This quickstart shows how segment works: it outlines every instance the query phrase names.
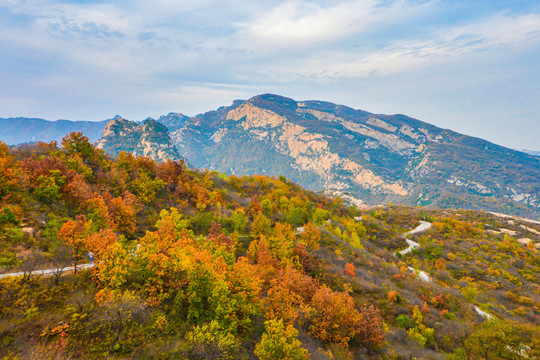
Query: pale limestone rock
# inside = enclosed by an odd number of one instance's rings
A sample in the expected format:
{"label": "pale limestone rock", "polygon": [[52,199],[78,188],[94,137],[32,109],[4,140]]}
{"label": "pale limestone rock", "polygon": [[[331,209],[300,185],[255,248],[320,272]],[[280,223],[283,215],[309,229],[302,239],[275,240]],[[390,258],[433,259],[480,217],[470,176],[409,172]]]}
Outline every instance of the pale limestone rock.
{"label": "pale limestone rock", "polygon": [[369,118],[366,122],[367,124],[378,127],[391,132],[395,132],[398,128],[380,119],[373,117],[371,118]]}

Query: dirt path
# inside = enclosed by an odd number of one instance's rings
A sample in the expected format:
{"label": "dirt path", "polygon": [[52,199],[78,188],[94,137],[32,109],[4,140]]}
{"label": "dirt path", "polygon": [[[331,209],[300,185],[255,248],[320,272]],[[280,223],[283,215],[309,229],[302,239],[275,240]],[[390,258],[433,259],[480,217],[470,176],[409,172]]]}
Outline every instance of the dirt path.
{"label": "dirt path", "polygon": [[[50,269],[36,270],[32,271],[33,276],[34,275],[43,275],[45,276],[53,274],[60,269],[54,268]],[[0,274],[0,278],[18,276],[23,276],[25,272],[18,272],[16,273],[12,273]],[[84,269],[91,268],[96,265],[94,264],[96,263],[85,263],[87,264],[83,264],[77,265],[77,269]],[[75,267],[67,267],[62,270],[64,272],[73,271]]]}
{"label": "dirt path", "polygon": [[[410,246],[404,250],[397,252],[402,256],[409,253],[414,249],[420,246],[418,243],[407,238],[407,236],[424,231],[430,228],[432,225],[430,222],[420,221],[421,224],[416,228],[408,232],[403,235],[406,241]],[[431,280],[430,276],[426,272],[411,267],[407,267],[418,276],[421,281],[426,282],[430,282]]]}
{"label": "dirt path", "polygon": [[404,250],[397,252],[403,256],[409,253],[414,249],[420,246],[419,245],[418,243],[407,238],[407,236],[424,231],[430,228],[432,225],[431,223],[423,221],[420,221],[420,225],[416,228],[402,235],[404,236],[406,241],[409,245],[409,247]]}

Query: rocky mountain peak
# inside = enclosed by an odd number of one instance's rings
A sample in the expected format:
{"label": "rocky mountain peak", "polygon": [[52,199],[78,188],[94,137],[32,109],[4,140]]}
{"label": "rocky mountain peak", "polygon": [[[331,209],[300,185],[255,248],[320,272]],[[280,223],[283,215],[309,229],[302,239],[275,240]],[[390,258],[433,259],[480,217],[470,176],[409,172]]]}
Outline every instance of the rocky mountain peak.
{"label": "rocky mountain peak", "polygon": [[150,157],[159,161],[163,161],[168,159],[175,160],[180,160],[181,158],[176,148],[172,143],[167,127],[153,119],[148,119],[140,123],[120,118],[109,121],[105,127],[102,138],[98,141],[97,146],[112,156],[116,156],[122,151],[130,152],[137,155]]}
{"label": "rocky mountain peak", "polygon": [[272,94],[261,94],[263,95],[258,95],[247,101],[254,105],[262,108],[266,108],[271,110],[274,109],[285,109],[294,111],[299,107],[296,101],[290,98],[278,95]]}
{"label": "rocky mountain peak", "polygon": [[186,123],[190,118],[182,113],[178,113],[170,112],[169,114],[161,116],[157,121],[158,123],[162,124],[167,127],[170,132],[174,131],[184,126]]}

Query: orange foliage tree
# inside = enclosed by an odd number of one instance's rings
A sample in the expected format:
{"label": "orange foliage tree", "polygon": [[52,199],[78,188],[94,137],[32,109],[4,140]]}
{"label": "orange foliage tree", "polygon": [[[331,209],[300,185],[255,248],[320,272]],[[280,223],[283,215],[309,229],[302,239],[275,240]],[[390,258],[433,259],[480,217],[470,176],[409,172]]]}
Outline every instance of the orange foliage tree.
{"label": "orange foliage tree", "polygon": [[62,241],[69,246],[73,247],[74,251],[73,253],[74,263],[75,269],[78,258],[79,259],[81,250],[84,248],[86,238],[89,233],[92,224],[92,220],[87,220],[85,215],[79,215],[74,220],[70,220],[65,223],[60,229],[57,235]]}
{"label": "orange foliage tree", "polygon": [[382,324],[382,318],[379,310],[372,305],[364,305],[360,311],[360,320],[358,330],[358,336],[360,343],[366,347],[370,348],[375,347],[383,343],[385,337],[385,333]]}
{"label": "orange foliage tree", "polygon": [[358,334],[360,330],[361,321],[361,317],[359,313],[354,307],[353,299],[346,293],[342,293],[334,292],[325,286],[323,286],[313,295],[312,304],[315,310],[315,314],[312,324],[309,329],[309,334],[322,340],[339,343],[345,346],[351,338]]}

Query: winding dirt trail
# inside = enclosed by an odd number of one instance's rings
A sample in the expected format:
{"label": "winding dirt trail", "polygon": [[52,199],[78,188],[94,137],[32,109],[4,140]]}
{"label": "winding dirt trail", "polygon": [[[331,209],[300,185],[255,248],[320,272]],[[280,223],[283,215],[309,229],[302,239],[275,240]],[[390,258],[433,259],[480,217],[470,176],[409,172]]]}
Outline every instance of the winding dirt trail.
{"label": "winding dirt trail", "polygon": [[[420,246],[418,243],[407,238],[407,236],[424,231],[430,228],[432,225],[430,222],[420,221],[420,225],[414,229],[404,234],[403,235],[406,241],[410,246],[404,250],[397,252],[396,255],[399,254],[402,256],[408,254],[414,249]],[[416,269],[409,266],[408,269],[415,273],[421,281],[426,282],[430,282],[431,280],[430,276],[425,272],[421,270]]]}
{"label": "winding dirt trail", "polygon": [[409,253],[414,249],[420,246],[418,243],[407,238],[407,236],[424,231],[430,228],[432,225],[431,223],[424,221],[420,221],[420,225],[414,229],[402,235],[404,236],[406,241],[409,245],[409,247],[404,250],[396,252],[403,256]]}

